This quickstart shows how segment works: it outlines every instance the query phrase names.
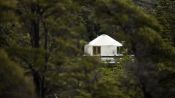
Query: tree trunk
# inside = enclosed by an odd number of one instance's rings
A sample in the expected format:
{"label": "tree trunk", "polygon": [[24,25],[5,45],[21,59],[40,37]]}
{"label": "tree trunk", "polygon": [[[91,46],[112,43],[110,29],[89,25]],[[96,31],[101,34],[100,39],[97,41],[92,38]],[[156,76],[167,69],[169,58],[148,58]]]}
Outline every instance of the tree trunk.
{"label": "tree trunk", "polygon": [[31,30],[30,34],[31,38],[31,43],[33,48],[39,48],[40,47],[39,40],[40,42],[40,38],[39,35],[40,37],[39,28],[39,20],[35,21],[32,21],[31,24]]}
{"label": "tree trunk", "polygon": [[42,22],[44,30],[44,36],[45,42],[44,42],[45,56],[45,62],[42,74],[41,83],[41,88],[40,88],[41,90],[40,95],[41,93],[40,97],[42,98],[45,98],[46,97],[45,92],[46,94],[46,89],[45,78],[45,74],[47,70],[48,64],[48,58],[49,60],[48,51],[48,30],[45,22],[43,20]]}

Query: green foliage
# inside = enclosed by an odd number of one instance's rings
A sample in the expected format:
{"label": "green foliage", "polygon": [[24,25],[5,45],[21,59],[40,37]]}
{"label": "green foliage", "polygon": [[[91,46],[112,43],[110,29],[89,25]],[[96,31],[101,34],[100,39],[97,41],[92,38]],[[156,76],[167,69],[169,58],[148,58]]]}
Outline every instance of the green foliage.
{"label": "green foliage", "polygon": [[0,22],[3,22],[12,21],[15,15],[14,14],[13,10],[16,6],[16,2],[17,4],[16,0],[11,1],[13,0],[9,0],[3,1],[1,0],[0,3],[0,11],[1,11],[0,15],[1,19],[0,17]]}
{"label": "green foliage", "polygon": [[8,43],[8,39],[7,39],[9,36],[11,32],[12,34],[12,29],[14,28],[13,26],[14,24],[12,23],[16,22],[17,18],[16,19],[14,11],[16,7],[16,0],[9,0],[3,1],[1,0],[0,3],[0,13],[1,11],[0,16],[0,34],[1,32],[0,41],[0,47],[6,46],[10,45]]}
{"label": "green foliage", "polygon": [[175,18],[174,15],[175,17],[174,11],[175,7],[174,4],[175,6],[175,1],[171,0],[159,0],[158,3],[158,5],[156,9],[156,15],[158,18],[160,22],[160,23],[162,26],[163,27],[161,35],[166,39],[168,39],[168,42],[172,44],[174,47],[175,45],[175,32],[174,34],[175,30],[174,27],[175,23],[174,25]]}
{"label": "green foliage", "polygon": [[[71,98],[106,98],[106,97],[110,98],[114,98],[118,97],[123,98],[131,98],[140,97],[142,96],[141,92],[138,87],[136,90],[135,88],[138,84],[137,85],[137,81],[134,80],[134,76],[130,75],[129,74],[125,69],[124,66],[126,63],[130,63],[131,59],[129,56],[118,61],[118,63],[116,67],[113,66],[115,65],[111,65],[111,67],[107,64],[100,63],[98,58],[87,57],[75,58],[76,57],[72,58],[62,56],[60,56],[65,58],[58,58],[58,53],[56,57],[53,58],[55,63],[56,62],[57,62],[55,66],[51,65],[50,65],[52,69],[47,73],[47,77],[49,87],[51,87],[53,92],[57,97],[66,98],[71,96]],[[125,85],[126,78],[128,82]]]}
{"label": "green foliage", "polygon": [[[37,49],[25,48],[16,47],[12,47],[5,50],[7,51],[11,58],[22,64],[24,64],[24,65],[20,67],[28,68],[28,65],[33,66],[35,66],[33,67],[37,69],[35,70],[42,70],[43,67],[41,66],[44,65],[44,57],[43,59],[45,51],[41,49]],[[36,59],[33,59],[34,58]]]}
{"label": "green foliage", "polygon": [[1,48],[0,53],[0,77],[1,75],[0,82],[0,97],[5,98],[3,97],[8,98],[29,98],[34,97],[34,88],[32,83],[29,77],[24,76],[24,72],[23,69],[21,69],[19,65],[14,62],[10,60],[9,59],[6,53]]}

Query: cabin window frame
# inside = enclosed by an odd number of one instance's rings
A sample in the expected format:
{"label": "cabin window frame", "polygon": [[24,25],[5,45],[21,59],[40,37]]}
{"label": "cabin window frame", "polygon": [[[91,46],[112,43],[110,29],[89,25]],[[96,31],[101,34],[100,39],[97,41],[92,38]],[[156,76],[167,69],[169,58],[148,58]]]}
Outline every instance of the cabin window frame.
{"label": "cabin window frame", "polygon": [[101,54],[101,46],[93,46],[93,55],[98,56]]}

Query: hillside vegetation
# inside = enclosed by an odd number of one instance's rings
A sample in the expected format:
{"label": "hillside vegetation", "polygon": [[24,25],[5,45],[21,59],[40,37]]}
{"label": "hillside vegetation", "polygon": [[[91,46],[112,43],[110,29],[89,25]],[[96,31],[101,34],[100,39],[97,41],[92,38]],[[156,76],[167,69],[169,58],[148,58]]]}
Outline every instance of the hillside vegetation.
{"label": "hillside vegetation", "polygon": [[[175,29],[174,30],[175,22],[175,1],[171,0],[105,0],[0,0],[0,98],[175,98]],[[124,41],[125,52],[122,58],[117,60],[118,63],[114,64],[113,65],[101,62],[99,57],[92,57],[84,56],[84,45],[101,34],[106,34],[121,42]]]}

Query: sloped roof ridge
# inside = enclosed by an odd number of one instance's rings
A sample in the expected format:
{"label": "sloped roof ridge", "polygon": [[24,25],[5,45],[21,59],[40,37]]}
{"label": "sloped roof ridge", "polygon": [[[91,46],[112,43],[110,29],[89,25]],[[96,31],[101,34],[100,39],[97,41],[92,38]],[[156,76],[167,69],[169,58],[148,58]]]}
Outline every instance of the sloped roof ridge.
{"label": "sloped roof ridge", "polygon": [[103,34],[99,36],[90,42],[89,43],[88,45],[100,46],[107,45],[122,46],[122,44],[111,37],[105,34]]}

